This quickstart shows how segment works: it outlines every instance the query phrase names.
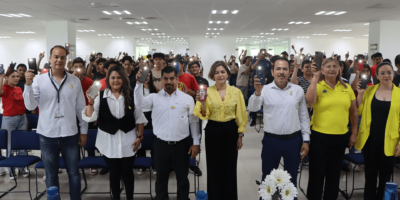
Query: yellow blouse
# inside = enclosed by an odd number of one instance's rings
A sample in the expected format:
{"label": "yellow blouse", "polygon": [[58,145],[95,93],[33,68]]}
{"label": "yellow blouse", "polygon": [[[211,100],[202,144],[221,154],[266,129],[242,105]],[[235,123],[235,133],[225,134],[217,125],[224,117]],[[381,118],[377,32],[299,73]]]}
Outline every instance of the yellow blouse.
{"label": "yellow blouse", "polygon": [[201,102],[197,101],[193,114],[203,120],[207,120],[207,119],[219,122],[226,122],[235,119],[238,126],[238,132],[242,133],[246,132],[247,116],[246,108],[243,95],[241,91],[234,87],[227,85],[225,98],[223,102],[215,85],[207,88],[207,94],[208,96],[206,102],[206,115],[204,118],[201,113]]}

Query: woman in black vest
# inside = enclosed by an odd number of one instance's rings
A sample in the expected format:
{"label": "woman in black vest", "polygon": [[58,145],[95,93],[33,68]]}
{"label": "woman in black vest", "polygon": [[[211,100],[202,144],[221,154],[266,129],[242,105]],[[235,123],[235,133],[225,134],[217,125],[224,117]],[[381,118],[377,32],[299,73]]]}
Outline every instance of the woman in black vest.
{"label": "woman in black vest", "polygon": [[[129,79],[121,66],[115,66],[110,68],[106,78],[107,88],[99,93],[99,97],[94,99],[88,96],[89,105],[83,110],[82,114],[85,121],[90,122],[97,120],[98,126],[98,132],[96,142],[96,146],[103,157],[110,171],[110,182],[112,193],[114,200],[120,200],[120,179],[122,176],[126,190],[126,196],[128,200],[133,199],[134,183],[133,166],[136,152],[139,148],[143,135],[144,126],[147,121],[141,108],[134,106],[134,101],[133,92],[129,84]],[[87,93],[91,90],[89,89]]]}

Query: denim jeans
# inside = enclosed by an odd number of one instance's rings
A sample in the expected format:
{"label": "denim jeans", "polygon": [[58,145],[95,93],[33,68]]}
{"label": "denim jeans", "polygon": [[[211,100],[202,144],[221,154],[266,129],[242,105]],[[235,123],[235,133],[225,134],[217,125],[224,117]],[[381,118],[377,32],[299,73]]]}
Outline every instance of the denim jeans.
{"label": "denim jeans", "polygon": [[[3,116],[1,128],[7,130],[8,134],[8,147],[6,153],[6,157],[9,157],[14,156],[12,151],[11,150],[11,135],[12,131],[17,130],[22,130],[26,131],[27,129],[27,119],[25,114],[21,114],[23,115],[9,116]],[[17,155],[27,155],[27,154],[26,150],[18,150],[17,153]],[[8,168],[9,172],[13,171],[15,169],[13,168]],[[22,167],[18,169],[21,170],[24,168]]]}
{"label": "denim jeans", "polygon": [[79,158],[79,134],[67,137],[49,138],[39,134],[41,151],[42,153],[42,158],[44,162],[46,177],[46,187],[48,188],[52,186],[55,186],[59,188],[59,180],[58,176],[59,164],[59,155],[61,151],[62,157],[64,161],[68,175],[69,184],[70,192],[70,200],[81,200],[80,194],[81,186],[81,179],[78,167]]}

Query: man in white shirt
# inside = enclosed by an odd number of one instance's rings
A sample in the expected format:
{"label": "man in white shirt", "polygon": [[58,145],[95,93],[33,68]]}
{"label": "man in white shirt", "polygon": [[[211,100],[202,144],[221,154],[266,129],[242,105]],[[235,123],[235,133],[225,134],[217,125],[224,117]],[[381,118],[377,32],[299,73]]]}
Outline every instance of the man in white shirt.
{"label": "man in white shirt", "polygon": [[288,171],[291,176],[291,182],[297,187],[297,177],[300,158],[304,158],[308,155],[309,148],[310,122],[303,90],[300,86],[288,82],[289,72],[289,63],[287,59],[283,57],[279,57],[274,62],[271,71],[275,81],[265,86],[261,85],[260,80],[256,76],[254,79],[255,93],[249,98],[249,110],[253,112],[258,111],[263,105],[264,121],[264,133],[262,155],[262,169],[263,173],[262,180],[274,169],[278,168],[281,158],[284,157],[284,168]]}
{"label": "man in white shirt", "polygon": [[[52,68],[49,72],[36,77],[34,82],[32,83],[34,77],[33,70],[28,70],[25,75],[26,79],[25,89],[23,95],[25,105],[28,110],[33,110],[40,107],[40,115],[38,123],[37,132],[39,134],[41,151],[46,171],[46,187],[55,186],[59,188],[58,174],[59,166],[59,155],[61,151],[67,169],[71,200],[80,200],[81,183],[81,179],[78,167],[79,157],[79,145],[84,146],[87,139],[88,122],[83,121],[81,112],[86,106],[80,80],[73,75],[66,72],[65,68],[68,52],[63,46],[56,46],[51,49],[49,58]],[[77,116],[79,120],[80,134],[78,134],[78,129],[76,120]]]}
{"label": "man in white shirt", "polygon": [[[168,194],[168,182],[171,167],[175,171],[177,182],[177,200],[188,200],[190,184],[188,179],[189,159],[191,153],[191,158],[195,158],[199,151],[199,142],[200,136],[198,132],[198,118],[193,115],[194,105],[193,98],[177,89],[178,79],[176,67],[168,66],[161,70],[161,76],[162,90],[157,93],[153,93],[143,98],[143,83],[137,82],[135,89],[135,105],[147,109],[152,109],[152,116],[153,132],[156,137],[153,144],[154,152],[154,160],[157,173],[156,184],[156,200],[165,200],[169,199]],[[141,76],[141,70],[138,71],[137,78]],[[189,126],[190,127],[192,139],[190,136]],[[191,139],[194,145],[191,145]]]}

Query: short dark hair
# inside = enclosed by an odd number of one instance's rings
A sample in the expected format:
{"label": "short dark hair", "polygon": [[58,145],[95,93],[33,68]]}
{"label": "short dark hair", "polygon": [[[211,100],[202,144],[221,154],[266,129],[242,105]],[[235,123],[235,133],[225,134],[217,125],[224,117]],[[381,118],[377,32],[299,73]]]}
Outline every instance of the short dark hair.
{"label": "short dark hair", "polygon": [[248,59],[250,58],[251,61],[253,58],[252,56],[247,56],[243,59],[243,63],[245,63],[247,60]]}
{"label": "short dark hair", "polygon": [[77,63],[82,63],[85,68],[85,63],[83,59],[79,57],[78,57],[74,59],[72,63],[72,67],[73,66]]}
{"label": "short dark hair", "polygon": [[385,59],[381,62],[384,62],[392,64],[391,60],[389,59]]}
{"label": "short dark hair", "polygon": [[270,61],[273,66],[274,61],[281,56],[275,55],[277,56],[273,56],[270,60]]}
{"label": "short dark hair", "polygon": [[149,54],[145,57],[147,57],[147,59],[152,58],[152,56],[153,55]]}
{"label": "short dark hair", "polygon": [[261,47],[260,52],[264,50],[266,51],[266,49],[265,48],[262,48]]}
{"label": "short dark hair", "polygon": [[178,73],[175,67],[171,66],[167,66],[165,67],[161,70],[161,75],[163,78],[165,72],[166,73],[170,73],[174,72],[174,75],[176,78]]}
{"label": "short dark hair", "polygon": [[372,54],[371,57],[371,59],[374,59],[376,56],[376,54]]}
{"label": "short dark hair", "polygon": [[372,73],[370,66],[366,63],[364,63],[363,68],[369,69],[367,70],[371,72],[369,73]]}
{"label": "short dark hair", "polygon": [[100,52],[99,51],[96,55],[96,56],[100,55],[104,55]]}
{"label": "short dark hair", "polygon": [[287,62],[289,68],[290,66],[290,64],[287,58],[283,57],[280,57],[279,55],[279,57],[275,59],[272,66],[272,70],[274,70],[275,66],[275,63],[280,60],[283,61]]}
{"label": "short dark hair", "polygon": [[382,53],[378,52],[376,53],[375,54],[375,58],[379,57],[383,58]]}
{"label": "short dark hair", "polygon": [[174,59],[169,59],[167,63],[173,63]]}
{"label": "short dark hair", "polygon": [[208,76],[211,80],[215,81],[214,79],[214,75],[217,67],[221,66],[224,67],[228,74],[228,79],[231,75],[230,70],[224,61],[215,61],[211,67],[209,72]]}
{"label": "short dark hair", "polygon": [[294,54],[290,54],[290,56],[294,56]]}
{"label": "short dark hair", "polygon": [[132,64],[133,62],[133,61],[132,57],[128,56],[124,56],[121,61],[122,61],[123,64],[126,60],[130,61],[128,62]]}
{"label": "short dark hair", "polygon": [[154,53],[153,55],[153,59],[158,58],[166,59],[165,58],[165,54],[161,53]]}
{"label": "short dark hair", "polygon": [[200,63],[197,61],[192,61],[191,63],[190,61],[188,68],[190,69],[192,65],[196,65],[195,64],[199,66],[199,69],[201,67]]}
{"label": "short dark hair", "polygon": [[25,64],[21,63],[17,65],[16,70],[17,70],[21,67],[25,67],[27,70],[27,66]]}
{"label": "short dark hair", "polygon": [[395,64],[396,66],[400,65],[400,54],[396,56],[395,59]]}
{"label": "short dark hair", "polygon": [[301,68],[304,68],[304,65],[309,64],[310,64],[313,62],[308,59],[304,59],[302,63]]}
{"label": "short dark hair", "polygon": [[108,69],[111,64],[116,64],[118,67],[118,62],[117,62],[114,60],[109,60],[104,63],[104,68],[107,69]]}
{"label": "short dark hair", "polygon": [[61,48],[61,49],[65,50],[67,56],[68,54],[69,56],[69,53],[65,47],[61,45],[57,45],[53,47],[52,47],[50,51],[50,57],[52,54],[53,49],[57,48]]}
{"label": "short dark hair", "polygon": [[99,58],[96,63],[97,64],[101,63],[102,61],[104,63],[108,61],[104,58]]}
{"label": "short dark hair", "polygon": [[280,54],[287,56],[289,56],[287,52],[285,51],[284,51]]}

